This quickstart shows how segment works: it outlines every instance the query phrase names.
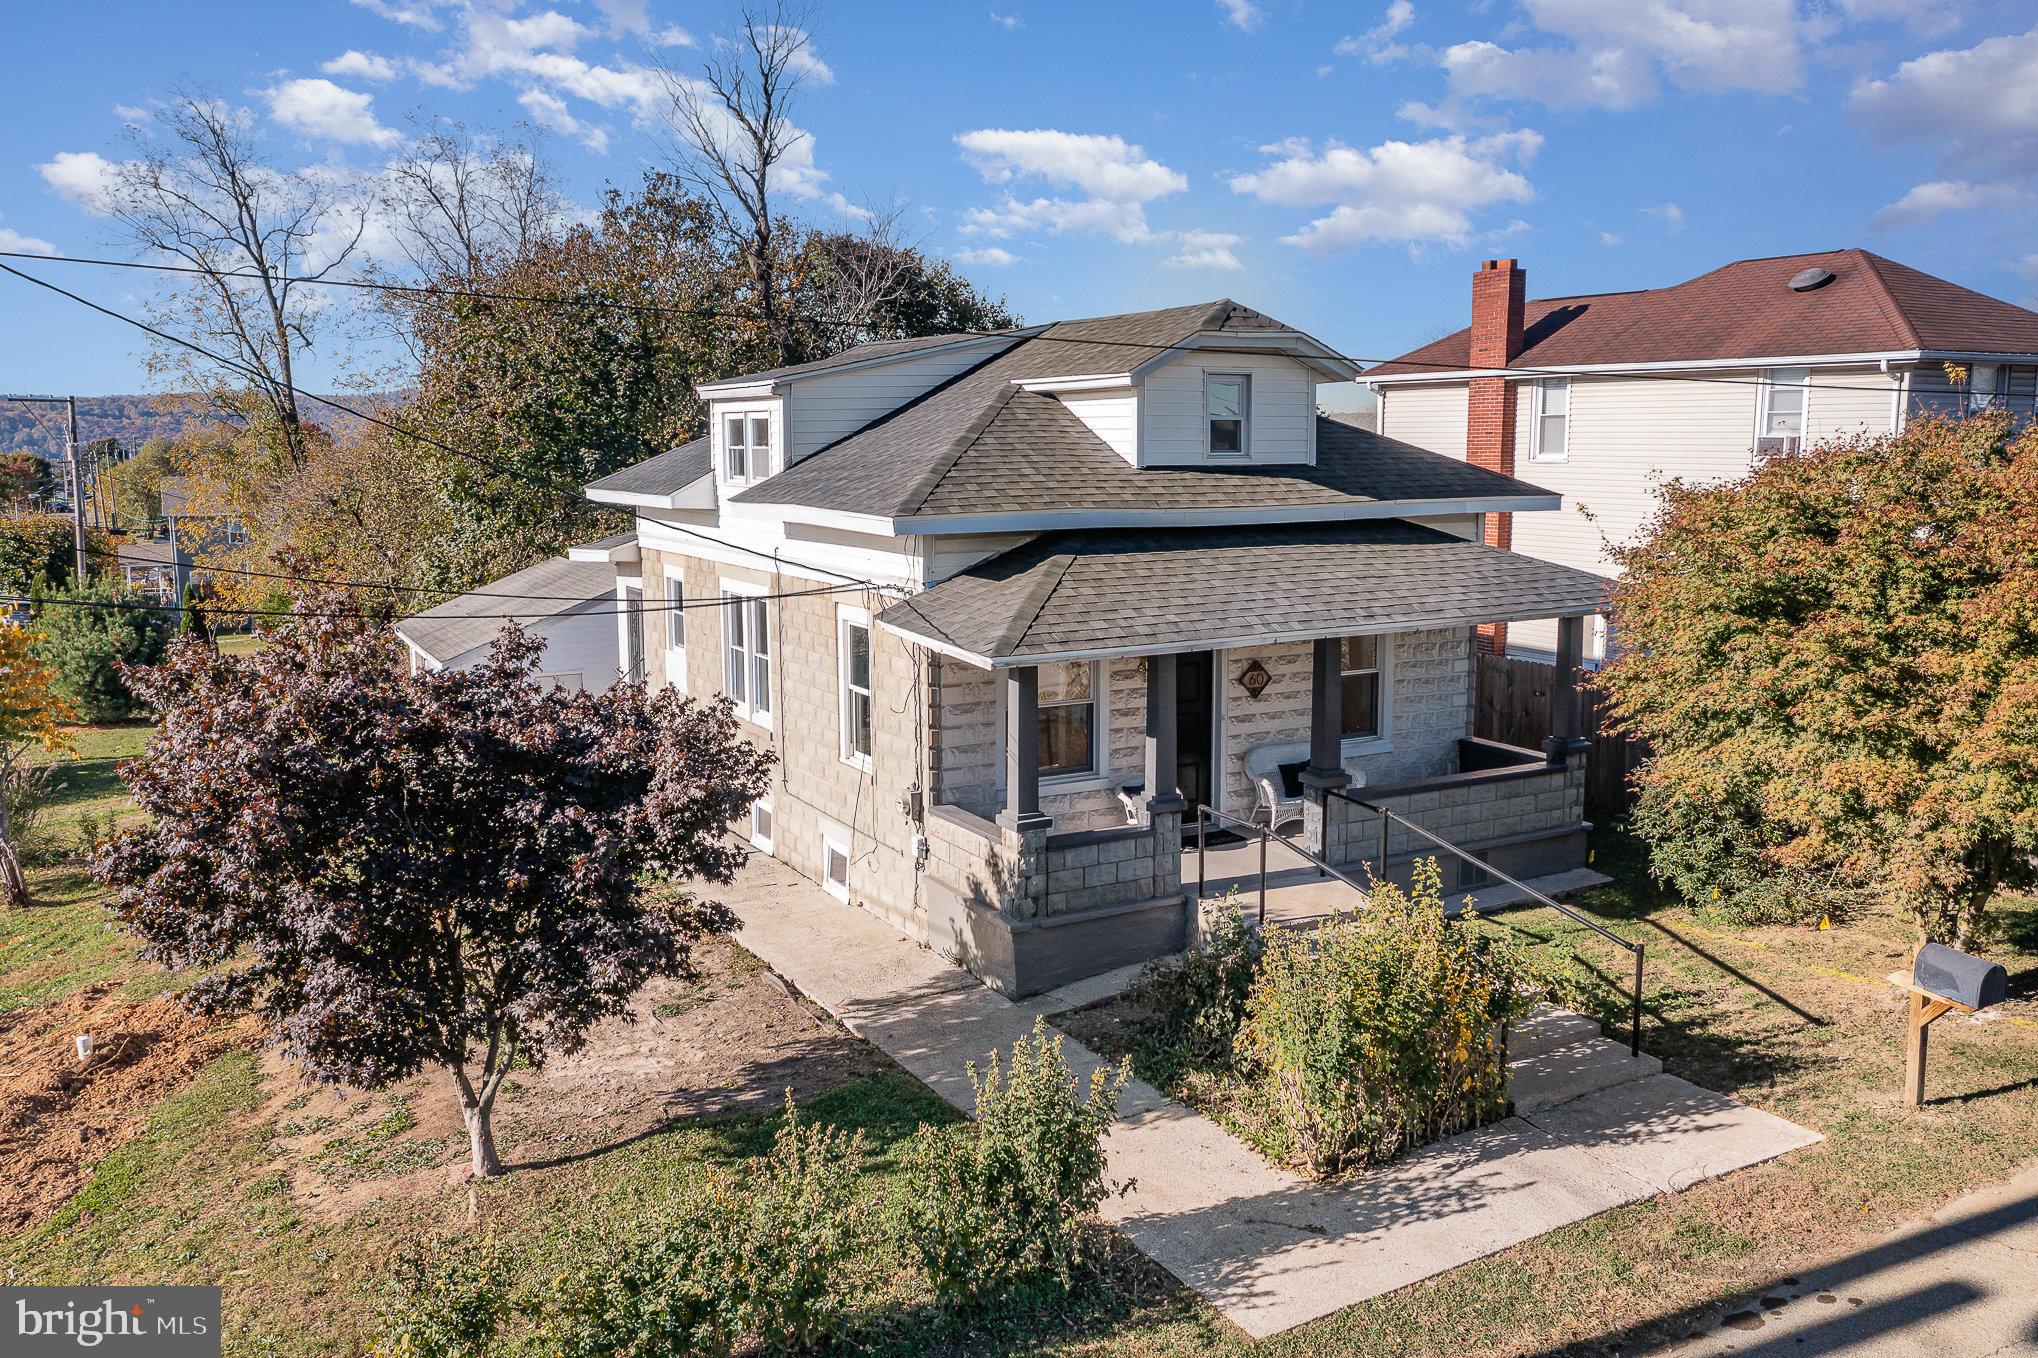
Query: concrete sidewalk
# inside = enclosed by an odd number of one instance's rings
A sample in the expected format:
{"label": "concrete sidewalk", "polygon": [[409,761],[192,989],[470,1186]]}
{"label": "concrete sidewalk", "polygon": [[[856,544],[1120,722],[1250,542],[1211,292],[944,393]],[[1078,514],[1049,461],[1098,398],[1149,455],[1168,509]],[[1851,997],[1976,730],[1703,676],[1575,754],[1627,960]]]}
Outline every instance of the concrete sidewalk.
{"label": "concrete sidewalk", "polygon": [[[1325,1186],[1273,1168],[1214,1122],[1137,1081],[1129,1085],[1107,1145],[1110,1178],[1135,1185],[1102,1209],[1135,1243],[1254,1338],[1277,1333],[1622,1204],[1673,1190],[1817,1141],[1817,1134],[1666,1075],[1654,1074],[1442,1142],[1347,1182]],[[743,923],[737,939],[779,974],[965,1112],[973,1099],[965,1068],[1029,1032],[1036,1018],[1110,994],[1124,976],[1083,983],[1029,1002],[1009,1002],[867,913],[842,904],[775,860],[755,858],[724,897]],[[1093,1052],[1070,1040],[1065,1054],[1080,1079],[1103,1063]]]}

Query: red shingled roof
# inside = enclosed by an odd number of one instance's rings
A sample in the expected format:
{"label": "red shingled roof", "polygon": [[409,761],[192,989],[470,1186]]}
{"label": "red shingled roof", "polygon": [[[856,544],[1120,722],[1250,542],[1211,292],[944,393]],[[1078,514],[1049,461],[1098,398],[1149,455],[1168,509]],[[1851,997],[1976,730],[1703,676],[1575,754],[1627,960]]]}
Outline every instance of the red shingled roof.
{"label": "red shingled roof", "polygon": [[[1523,348],[1510,367],[1551,367],[1877,352],[1920,349],[2038,355],[2038,313],[1954,284],[1864,250],[1848,250],[1738,261],[1669,288],[1528,301]],[[1460,370],[1469,367],[1469,327],[1367,370],[1366,377]],[[1809,292],[1792,292],[1787,280],[1813,266],[1831,270],[1835,280]]]}

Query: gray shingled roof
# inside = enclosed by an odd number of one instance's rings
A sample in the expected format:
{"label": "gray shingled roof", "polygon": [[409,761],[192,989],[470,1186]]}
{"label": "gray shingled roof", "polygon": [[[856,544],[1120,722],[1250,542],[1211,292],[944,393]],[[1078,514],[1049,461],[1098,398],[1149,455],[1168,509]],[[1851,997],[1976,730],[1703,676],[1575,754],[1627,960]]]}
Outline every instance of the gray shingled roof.
{"label": "gray shingled roof", "polygon": [[912,338],[863,342],[825,358],[702,383],[706,387],[767,382],[808,375],[855,364],[1014,333],[1010,331],[992,332],[964,332]]}
{"label": "gray shingled roof", "polygon": [[712,473],[712,454],[709,438],[702,437],[614,473],[589,484],[587,490],[601,490],[619,493],[661,496],[675,493]]}
{"label": "gray shingled roof", "polygon": [[610,563],[551,558],[396,623],[398,632],[434,660],[443,664],[492,641],[512,618],[528,629],[614,596],[617,569]]}
{"label": "gray shingled roof", "polygon": [[1318,467],[1132,468],[1054,397],[1017,389],[1014,379],[1128,371],[1203,331],[1287,332],[1281,323],[1228,300],[1159,311],[1058,323],[1038,337],[1022,341],[898,410],[733,498],[739,502],[800,505],[883,517],[1060,509],[1336,505],[1383,499],[1545,495],[1540,489],[1330,421],[1322,423]]}
{"label": "gray shingled roof", "polygon": [[1583,615],[1600,611],[1607,580],[1396,519],[1349,523],[1162,531],[1088,530],[1044,535],[895,604],[878,618],[886,627],[982,662],[1027,663],[1059,657],[1152,653],[1477,623]]}

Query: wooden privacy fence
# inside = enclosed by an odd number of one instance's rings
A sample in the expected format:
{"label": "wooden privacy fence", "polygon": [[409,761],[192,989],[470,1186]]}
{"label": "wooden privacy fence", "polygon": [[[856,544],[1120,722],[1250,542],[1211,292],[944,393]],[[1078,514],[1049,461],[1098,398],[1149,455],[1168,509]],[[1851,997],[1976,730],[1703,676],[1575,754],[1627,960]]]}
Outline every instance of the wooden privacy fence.
{"label": "wooden privacy fence", "polygon": [[[1555,672],[1553,664],[1480,653],[1475,656],[1476,689],[1474,725],[1475,736],[1538,750],[1551,732],[1550,696]],[[1606,731],[1601,695],[1582,685],[1573,692],[1577,708],[1576,730],[1592,742],[1587,765],[1586,800],[1589,807],[1601,814],[1623,814],[1634,802],[1629,776],[1645,757],[1645,751],[1627,736]]]}

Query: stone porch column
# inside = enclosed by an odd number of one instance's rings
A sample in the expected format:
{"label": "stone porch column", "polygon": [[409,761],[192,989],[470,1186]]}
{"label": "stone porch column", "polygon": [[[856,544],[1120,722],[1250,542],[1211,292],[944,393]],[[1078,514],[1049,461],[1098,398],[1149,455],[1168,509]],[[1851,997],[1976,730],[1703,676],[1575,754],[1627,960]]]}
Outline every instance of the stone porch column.
{"label": "stone porch column", "polygon": [[1007,830],[1019,832],[1044,831],[1051,821],[1040,811],[1038,729],[1038,668],[1025,666],[1005,669],[1006,722],[1005,739],[1005,806],[996,819]]}
{"label": "stone porch column", "polygon": [[1147,657],[1146,699],[1143,772],[1145,799],[1151,824],[1164,812],[1180,817],[1186,806],[1178,785],[1179,773],[1177,712],[1178,664],[1174,653]]}
{"label": "stone porch column", "polygon": [[1578,740],[1577,680],[1581,669],[1584,617],[1565,617],[1558,619],[1557,640],[1553,678],[1550,692],[1549,737],[1543,744],[1548,763],[1555,767],[1565,767]]}

